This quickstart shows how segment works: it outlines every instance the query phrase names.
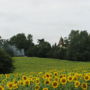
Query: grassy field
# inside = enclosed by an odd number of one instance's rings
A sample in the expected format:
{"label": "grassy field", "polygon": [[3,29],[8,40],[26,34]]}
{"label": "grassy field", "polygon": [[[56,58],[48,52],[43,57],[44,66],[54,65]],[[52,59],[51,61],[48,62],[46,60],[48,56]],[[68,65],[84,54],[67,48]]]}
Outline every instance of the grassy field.
{"label": "grassy field", "polygon": [[62,70],[71,71],[69,72],[73,71],[77,71],[77,70],[81,72],[81,71],[85,71],[85,70],[89,71],[90,69],[90,62],[83,62],[69,61],[65,60],[53,59],[43,58],[29,57],[13,57],[14,63],[15,68],[16,68],[14,72],[21,72],[19,73],[28,72],[38,72],[52,70],[56,70],[54,69],[58,70]]}

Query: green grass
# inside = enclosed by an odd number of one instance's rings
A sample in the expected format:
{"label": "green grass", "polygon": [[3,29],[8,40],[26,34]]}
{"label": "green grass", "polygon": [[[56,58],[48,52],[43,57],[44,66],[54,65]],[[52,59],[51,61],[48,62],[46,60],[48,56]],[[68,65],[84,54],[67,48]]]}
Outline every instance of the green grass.
{"label": "green grass", "polygon": [[69,61],[65,60],[53,59],[43,58],[29,57],[13,57],[15,70],[14,72],[16,73],[17,72],[21,72],[19,73],[26,72],[35,72],[46,71],[55,69],[60,70],[64,70],[64,69],[68,71],[72,71],[75,70],[73,71],[78,70],[78,71],[81,70],[90,70],[90,62],[83,62]]}

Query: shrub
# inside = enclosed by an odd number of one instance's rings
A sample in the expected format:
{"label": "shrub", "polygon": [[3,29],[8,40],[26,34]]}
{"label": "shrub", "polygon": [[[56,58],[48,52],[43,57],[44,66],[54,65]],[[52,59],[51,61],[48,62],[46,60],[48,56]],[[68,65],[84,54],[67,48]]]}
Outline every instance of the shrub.
{"label": "shrub", "polygon": [[0,49],[0,73],[9,73],[13,71],[14,67],[13,66],[13,62],[11,58],[4,50]]}

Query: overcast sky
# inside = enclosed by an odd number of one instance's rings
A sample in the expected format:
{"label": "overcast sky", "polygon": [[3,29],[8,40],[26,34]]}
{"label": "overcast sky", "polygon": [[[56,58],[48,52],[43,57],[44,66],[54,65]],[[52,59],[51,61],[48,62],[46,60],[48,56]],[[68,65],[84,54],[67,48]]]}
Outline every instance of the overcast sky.
{"label": "overcast sky", "polygon": [[29,33],[33,35],[34,41],[35,43],[37,39],[39,39],[44,38],[51,43],[59,42],[58,41],[61,35],[62,36],[68,36],[68,35],[72,29],[78,30],[76,29],[83,30],[88,30],[86,31],[90,32],[90,0],[0,0],[0,35],[4,38],[9,38],[14,35],[18,33],[22,33],[22,32],[27,34]]}

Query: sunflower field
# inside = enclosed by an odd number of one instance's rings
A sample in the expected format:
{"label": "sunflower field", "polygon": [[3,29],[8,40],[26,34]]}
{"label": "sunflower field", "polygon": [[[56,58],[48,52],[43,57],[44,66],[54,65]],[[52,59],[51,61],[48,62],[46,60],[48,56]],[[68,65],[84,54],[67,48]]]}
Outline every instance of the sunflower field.
{"label": "sunflower field", "polygon": [[15,71],[13,73],[7,74],[0,74],[0,90],[90,90],[90,62],[76,62],[64,60],[50,59],[45,58],[25,57],[15,57],[13,58],[14,62]]}
{"label": "sunflower field", "polygon": [[52,71],[44,72],[35,72],[25,73],[21,73],[5,74],[0,74],[0,90],[90,90],[90,73],[86,72],[88,71],[80,72],[72,72],[68,73],[67,71],[63,70],[50,70]]}

